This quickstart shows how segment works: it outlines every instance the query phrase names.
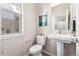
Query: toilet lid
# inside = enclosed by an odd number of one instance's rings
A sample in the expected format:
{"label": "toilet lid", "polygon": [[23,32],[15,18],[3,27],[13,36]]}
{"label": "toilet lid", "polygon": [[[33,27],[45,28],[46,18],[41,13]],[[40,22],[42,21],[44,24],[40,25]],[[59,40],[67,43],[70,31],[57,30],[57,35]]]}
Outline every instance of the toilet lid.
{"label": "toilet lid", "polygon": [[30,48],[30,52],[35,52],[36,50],[36,52],[41,50],[42,48],[42,46],[38,44],[35,45]]}

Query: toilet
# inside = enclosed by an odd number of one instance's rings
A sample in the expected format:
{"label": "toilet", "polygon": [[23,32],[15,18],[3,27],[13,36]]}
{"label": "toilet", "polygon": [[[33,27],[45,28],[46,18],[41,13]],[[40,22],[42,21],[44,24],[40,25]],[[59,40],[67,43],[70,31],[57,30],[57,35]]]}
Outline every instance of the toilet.
{"label": "toilet", "polygon": [[36,38],[36,40],[37,44],[33,45],[30,49],[29,51],[31,55],[32,54],[34,56],[42,56],[41,50],[42,52],[42,47],[45,45],[46,41],[46,36],[42,36],[38,35]]}

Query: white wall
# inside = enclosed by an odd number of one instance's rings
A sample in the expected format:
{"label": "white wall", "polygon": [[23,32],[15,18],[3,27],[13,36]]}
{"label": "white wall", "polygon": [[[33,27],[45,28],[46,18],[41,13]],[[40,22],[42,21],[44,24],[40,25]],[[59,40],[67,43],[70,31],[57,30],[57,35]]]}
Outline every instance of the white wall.
{"label": "white wall", "polygon": [[24,41],[25,45],[24,43],[25,47],[25,53],[28,52],[28,51],[31,45],[32,46],[33,45],[36,35],[36,9],[35,4],[31,3],[26,3],[22,5],[24,6],[23,9],[24,7],[23,12],[24,16],[23,14],[24,20]]}
{"label": "white wall", "polygon": [[[52,32],[53,31],[52,26],[51,18],[51,14],[50,10],[51,12],[50,5],[46,3],[43,4],[41,3],[39,4],[37,4],[37,10],[36,8],[37,12],[37,34],[42,34],[40,33],[45,34],[47,34]],[[52,54],[55,54],[56,56],[56,41],[48,39],[47,40],[45,47],[44,46],[43,50],[48,52]],[[47,14],[48,12],[47,16],[48,16],[47,22],[47,26],[39,27],[38,23],[39,25],[38,21],[40,20],[38,18],[40,14],[44,11],[47,10],[48,11]]]}
{"label": "white wall", "polygon": [[39,17],[44,11],[48,9],[48,4],[46,3],[38,3],[36,6],[36,11],[37,9],[36,13],[37,11],[37,34],[42,34],[40,33],[45,34],[47,34],[47,26],[46,26],[41,27],[43,26],[39,27],[39,22],[38,24],[39,20]]}

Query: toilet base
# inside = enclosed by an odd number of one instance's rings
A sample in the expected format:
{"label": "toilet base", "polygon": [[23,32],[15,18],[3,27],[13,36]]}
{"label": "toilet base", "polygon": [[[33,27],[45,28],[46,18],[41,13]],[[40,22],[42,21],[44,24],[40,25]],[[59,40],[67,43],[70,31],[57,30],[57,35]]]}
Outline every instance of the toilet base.
{"label": "toilet base", "polygon": [[40,53],[36,53],[32,55],[34,56],[42,56],[42,55],[41,51]]}

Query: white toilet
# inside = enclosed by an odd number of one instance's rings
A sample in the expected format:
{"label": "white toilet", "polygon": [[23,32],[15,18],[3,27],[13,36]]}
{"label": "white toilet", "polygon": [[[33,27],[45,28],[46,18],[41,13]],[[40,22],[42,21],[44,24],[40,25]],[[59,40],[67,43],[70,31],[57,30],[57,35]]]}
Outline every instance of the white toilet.
{"label": "white toilet", "polygon": [[37,38],[37,44],[34,45],[30,48],[29,52],[30,50],[30,54],[32,54],[34,56],[42,56],[41,52],[42,50],[42,48],[45,44],[46,40],[46,36],[39,36],[41,35],[37,36],[36,40]]}

